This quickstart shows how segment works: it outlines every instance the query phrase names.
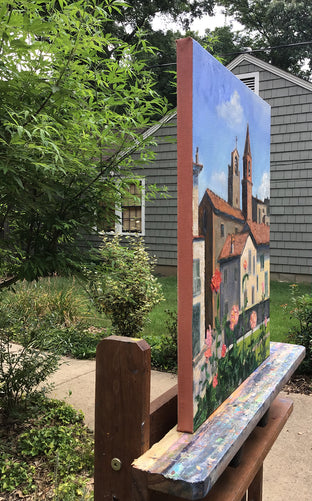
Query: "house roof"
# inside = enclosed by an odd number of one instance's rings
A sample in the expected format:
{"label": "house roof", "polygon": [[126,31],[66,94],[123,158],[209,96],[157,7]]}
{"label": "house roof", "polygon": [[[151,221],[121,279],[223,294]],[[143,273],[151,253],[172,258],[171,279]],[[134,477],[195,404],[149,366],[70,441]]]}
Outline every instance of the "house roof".
{"label": "house roof", "polygon": [[149,128],[144,131],[142,135],[143,139],[145,139],[151,136],[157,132],[160,128],[171,120],[177,117],[177,111],[175,110],[171,110],[171,111],[167,113],[164,117],[155,124]]}
{"label": "house roof", "polygon": [[249,221],[246,223],[250,230],[251,235],[252,235],[256,245],[268,245],[270,240],[270,227],[267,225],[262,223],[260,224],[255,222]]}
{"label": "house roof", "polygon": [[247,240],[250,232],[243,232],[245,233],[229,234],[227,237],[221,252],[219,256],[219,261],[226,259],[237,257],[242,255]]}
{"label": "house roof", "polygon": [[312,83],[302,79],[290,73],[280,69],[266,62],[248,54],[241,54],[232,61],[227,65],[227,69],[231,71],[242,63],[245,62],[256,65],[262,69],[272,73],[291,82],[308,90],[312,92]]}
{"label": "house roof", "polygon": [[214,209],[225,214],[233,217],[240,220],[244,221],[244,217],[242,211],[239,209],[234,208],[224,200],[209,189],[207,188],[205,192],[210,200],[212,204]]}

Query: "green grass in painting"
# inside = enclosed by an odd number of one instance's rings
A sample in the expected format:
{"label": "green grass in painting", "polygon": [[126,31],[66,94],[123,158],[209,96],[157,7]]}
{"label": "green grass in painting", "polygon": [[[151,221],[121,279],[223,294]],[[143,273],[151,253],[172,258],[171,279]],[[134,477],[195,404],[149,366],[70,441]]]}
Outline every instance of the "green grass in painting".
{"label": "green grass in painting", "polygon": [[[245,339],[242,339],[238,340],[238,344],[239,352],[240,353],[249,348],[252,343],[256,347],[255,351],[257,360],[258,362],[262,362],[263,360],[260,356],[262,350],[261,343],[261,329],[257,329]],[[265,346],[265,351],[269,356],[269,348],[270,336],[266,337]],[[270,321],[268,321],[267,324],[266,332],[270,332]]]}

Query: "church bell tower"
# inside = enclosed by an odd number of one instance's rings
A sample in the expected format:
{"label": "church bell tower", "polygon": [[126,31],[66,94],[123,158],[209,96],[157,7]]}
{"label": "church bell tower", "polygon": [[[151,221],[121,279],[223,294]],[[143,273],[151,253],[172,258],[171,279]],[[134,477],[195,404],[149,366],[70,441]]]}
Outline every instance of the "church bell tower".
{"label": "church bell tower", "polygon": [[248,123],[247,127],[245,144],[243,160],[243,168],[242,191],[242,210],[245,220],[252,220],[252,166],[252,159],[250,146],[249,125]]}
{"label": "church bell tower", "polygon": [[228,167],[228,204],[235,208],[240,209],[240,182],[239,159],[239,154],[237,148],[237,136],[236,139],[236,145],[235,149],[231,152],[231,163]]}

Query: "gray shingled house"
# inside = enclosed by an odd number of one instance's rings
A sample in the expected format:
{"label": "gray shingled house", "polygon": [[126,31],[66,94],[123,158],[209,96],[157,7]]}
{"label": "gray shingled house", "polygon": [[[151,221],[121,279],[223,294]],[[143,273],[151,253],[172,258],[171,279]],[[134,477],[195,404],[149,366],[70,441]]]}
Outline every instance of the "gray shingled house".
{"label": "gray shingled house", "polygon": [[[243,54],[234,59],[227,67],[255,92],[271,105],[271,188],[270,211],[271,242],[270,246],[271,260],[271,277],[283,280],[296,281],[311,281],[312,271],[312,84],[277,68],[248,54]],[[149,183],[167,186],[169,197],[150,201],[144,201],[144,189],[140,208],[129,207],[124,208],[133,220],[137,217],[136,224],[130,232],[136,230],[144,236],[147,247],[157,258],[159,271],[165,274],[176,272],[177,259],[177,171],[176,126],[176,117],[174,113],[164,119],[160,127],[154,127],[151,131],[158,142],[156,160],[137,171],[146,189]],[[117,231],[125,234],[130,227],[128,221],[128,226],[118,225]]]}

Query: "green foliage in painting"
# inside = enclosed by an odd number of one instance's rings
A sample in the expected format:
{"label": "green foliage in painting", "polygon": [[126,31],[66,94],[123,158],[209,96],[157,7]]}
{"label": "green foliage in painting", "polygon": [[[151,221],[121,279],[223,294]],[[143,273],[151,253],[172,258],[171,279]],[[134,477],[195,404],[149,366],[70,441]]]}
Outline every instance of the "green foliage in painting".
{"label": "green foliage in painting", "polygon": [[[214,332],[209,325],[206,336],[206,342],[205,361],[201,368],[200,391],[196,397],[197,409],[194,419],[194,428],[196,429],[269,355],[270,350],[269,343],[269,321],[265,315],[265,297],[263,293],[259,308],[260,323],[255,310],[246,310],[247,300],[240,314],[238,305],[233,305],[228,322],[226,314],[220,323],[218,316],[214,319],[216,326]],[[215,274],[211,283],[214,293],[218,294],[222,276]],[[245,273],[242,279],[242,287],[248,280],[248,273]],[[219,300],[217,310],[219,315]],[[227,340],[227,344],[221,340]]]}

